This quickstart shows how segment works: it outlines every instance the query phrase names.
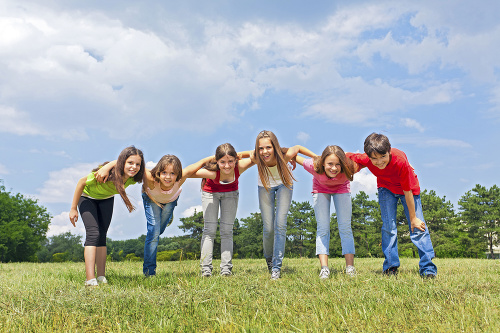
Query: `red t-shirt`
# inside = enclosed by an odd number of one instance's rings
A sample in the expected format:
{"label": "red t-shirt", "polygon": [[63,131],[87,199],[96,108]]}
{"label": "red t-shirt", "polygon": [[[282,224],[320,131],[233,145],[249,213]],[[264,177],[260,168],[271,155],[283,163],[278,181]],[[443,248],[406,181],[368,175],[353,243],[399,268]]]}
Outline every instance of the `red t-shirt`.
{"label": "red t-shirt", "polygon": [[227,192],[234,191],[238,190],[238,179],[240,175],[238,166],[237,165],[234,169],[234,181],[228,184],[220,183],[220,170],[217,170],[215,179],[207,179],[203,187],[203,191],[210,192],[210,193],[219,192]]}
{"label": "red t-shirt", "polygon": [[420,195],[420,189],[418,179],[404,152],[401,151],[395,148],[391,148],[391,154],[390,161],[384,169],[380,169],[373,165],[367,154],[353,153],[346,153],[346,156],[358,164],[362,168],[367,167],[377,179],[377,187],[382,187],[386,188],[395,194],[403,195],[405,191],[412,191],[413,195]]}

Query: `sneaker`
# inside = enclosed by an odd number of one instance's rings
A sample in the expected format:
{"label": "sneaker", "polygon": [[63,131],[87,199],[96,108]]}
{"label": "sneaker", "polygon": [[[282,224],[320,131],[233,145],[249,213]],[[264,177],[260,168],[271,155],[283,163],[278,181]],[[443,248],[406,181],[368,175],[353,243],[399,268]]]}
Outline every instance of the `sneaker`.
{"label": "sneaker", "polygon": [[203,270],[201,276],[204,277],[211,277],[212,274],[211,271],[207,270],[204,271]]}
{"label": "sneaker", "polygon": [[430,273],[422,275],[422,278],[427,279],[432,279],[436,278],[436,274],[432,273]]}
{"label": "sneaker", "polygon": [[91,287],[98,286],[98,282],[97,282],[96,278],[95,278],[88,280],[85,282],[85,286],[89,286]]}
{"label": "sneaker", "polygon": [[398,274],[398,267],[390,267],[390,268],[384,271],[383,274],[386,275],[394,275],[394,276]]}
{"label": "sneaker", "polygon": [[274,280],[278,280],[280,277],[280,271],[278,270],[274,270],[273,272],[272,270],[271,279]]}
{"label": "sneaker", "polygon": [[221,276],[226,277],[231,276],[232,274],[232,272],[230,271],[224,271],[220,273]]}
{"label": "sneaker", "polygon": [[270,273],[272,273],[272,258],[266,258],[266,262],[269,274]]}
{"label": "sneaker", "polygon": [[330,272],[328,268],[329,267],[326,267],[322,268],[319,274],[319,278],[321,279],[325,279],[329,278]]}
{"label": "sneaker", "polygon": [[346,270],[346,274],[350,277],[355,277],[357,273],[355,267],[350,265],[348,266],[347,266]]}
{"label": "sneaker", "polygon": [[98,276],[100,277],[96,277],[98,278],[96,279],[99,284],[107,284],[108,282],[106,278],[104,277],[106,276]]}

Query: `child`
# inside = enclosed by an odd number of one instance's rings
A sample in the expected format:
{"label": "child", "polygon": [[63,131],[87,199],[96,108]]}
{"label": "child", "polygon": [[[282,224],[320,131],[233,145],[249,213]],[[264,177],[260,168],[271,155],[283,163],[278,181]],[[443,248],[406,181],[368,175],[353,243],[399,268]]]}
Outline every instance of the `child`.
{"label": "child", "polygon": [[[178,199],[182,191],[181,187],[187,178],[191,177],[207,162],[213,158],[213,156],[208,157],[188,166],[183,169],[180,161],[175,155],[164,155],[152,170],[145,169],[142,196],[147,223],[147,232],[144,249],[144,253],[143,274],[147,277],[156,275],[157,261],[157,249],[160,236],[173,219],[173,213],[174,209],[177,205]],[[109,168],[107,165],[100,170],[96,176],[97,179],[106,179]],[[108,163],[112,166],[116,161]]]}
{"label": "child", "polygon": [[329,278],[330,272],[328,266],[328,262],[330,235],[330,205],[333,198],[334,202],[342,248],[342,253],[345,257],[346,263],[346,273],[351,277],[356,275],[356,271],[354,265],[354,257],[355,251],[354,240],[351,225],[352,205],[350,193],[350,183],[353,179],[354,169],[354,164],[351,160],[346,158],[344,151],[338,146],[330,145],[324,149],[321,157],[316,156],[312,159],[305,159],[300,156],[296,156],[296,161],[307,171],[313,175],[313,195],[314,209],[317,222],[316,253],[318,255],[321,267],[319,278],[324,279]]}
{"label": "child", "polygon": [[213,243],[215,239],[217,228],[219,212],[219,207],[221,211],[220,220],[221,254],[220,275],[224,276],[228,276],[232,275],[233,236],[233,227],[236,216],[239,195],[238,188],[238,179],[242,173],[254,164],[249,158],[238,160],[238,155],[231,144],[226,143],[217,147],[214,159],[206,164],[204,168],[197,171],[195,177],[205,178],[202,182],[202,202],[204,222],[204,227],[201,244],[201,256],[200,261],[202,277],[210,277],[212,274]]}
{"label": "child", "polygon": [[[98,183],[95,178],[95,169],[86,177],[81,178],[77,183],[69,216],[71,222],[75,228],[78,217],[77,204],[86,230],[86,238],[84,251],[86,275],[85,286],[97,286],[99,282],[106,285],[105,268],[107,252],[106,243],[106,236],[111,220],[113,211],[114,195],[119,193],[130,212],[135,209],[126,194],[125,188],[142,180],[144,172],[144,162],[143,153],[133,146],[125,148],[120,154],[115,167],[111,169],[110,175],[104,183]],[[97,280],[95,276],[95,266],[97,266]]]}
{"label": "child", "polygon": [[378,196],[383,224],[382,229],[382,248],[385,259],[383,265],[383,274],[396,275],[400,264],[398,253],[396,216],[397,212],[397,203],[401,200],[410,229],[410,238],[417,248],[420,256],[419,272],[422,277],[433,278],[437,275],[437,268],[431,259],[435,256],[429,232],[424,221],[420,196],[420,189],[417,177],[404,152],[391,147],[389,140],[385,135],[373,133],[366,138],[364,145],[365,154],[348,154],[346,155],[361,167],[367,167],[377,178]]}
{"label": "child", "polygon": [[287,163],[299,153],[312,157],[316,155],[302,146],[296,146],[286,149],[286,153],[283,153],[277,138],[273,132],[264,130],[257,135],[255,147],[252,157],[257,165],[259,174],[258,187],[259,205],[263,222],[263,249],[268,269],[271,274],[271,279],[276,280],[280,278],[281,267],[284,256],[286,238],[287,216],[290,206],[292,198],[293,186],[293,176],[291,170],[287,167]]}

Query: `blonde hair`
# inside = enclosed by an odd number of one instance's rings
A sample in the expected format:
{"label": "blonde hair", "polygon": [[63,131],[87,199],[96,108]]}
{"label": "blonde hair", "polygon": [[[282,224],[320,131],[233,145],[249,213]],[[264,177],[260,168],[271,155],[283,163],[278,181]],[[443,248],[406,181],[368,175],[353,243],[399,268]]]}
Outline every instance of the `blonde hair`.
{"label": "blonde hair", "polygon": [[327,157],[333,154],[338,158],[341,166],[341,173],[344,173],[349,180],[352,181],[354,173],[354,165],[353,161],[347,158],[343,150],[339,146],[333,145],[328,145],[324,150],[321,156],[314,159],[314,170],[319,174],[325,173],[324,164]]}
{"label": "blonde hair", "polygon": [[281,180],[286,187],[291,189],[292,187],[294,178],[293,175],[288,167],[283,154],[277,138],[273,132],[264,130],[257,135],[254,153],[257,164],[259,176],[262,183],[267,191],[269,191],[269,177],[271,177],[271,173],[268,167],[262,158],[259,153],[259,139],[269,139],[273,147],[274,154],[277,162],[277,169],[279,173]]}

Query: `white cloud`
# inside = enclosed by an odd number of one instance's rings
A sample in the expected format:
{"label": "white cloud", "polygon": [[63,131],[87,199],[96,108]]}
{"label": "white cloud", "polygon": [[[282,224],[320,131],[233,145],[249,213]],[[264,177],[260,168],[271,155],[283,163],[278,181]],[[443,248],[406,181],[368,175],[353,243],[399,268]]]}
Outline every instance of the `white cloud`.
{"label": "white cloud", "polygon": [[99,164],[97,163],[90,163],[78,164],[73,167],[50,172],[49,175],[49,179],[45,181],[42,188],[38,189],[38,195],[36,195],[42,203],[66,203],[71,204],[76,185],[79,179],[87,175],[94,168]]}
{"label": "white cloud", "polygon": [[6,166],[2,164],[0,164],[0,174],[4,174],[5,175],[9,174],[9,172]]}
{"label": "white cloud", "polygon": [[30,118],[31,118],[29,113],[19,111],[11,107],[5,106],[0,105],[0,117],[2,120],[0,123],[0,132],[9,133],[19,135],[32,135],[45,134],[45,132],[33,123]]}
{"label": "white cloud", "polygon": [[409,128],[413,128],[417,129],[420,132],[424,132],[425,130],[423,126],[417,121],[413,119],[407,118],[402,118],[401,121],[402,125]]}
{"label": "white cloud", "polygon": [[353,196],[361,191],[362,191],[371,196],[376,195],[377,191],[377,186],[376,177],[370,172],[365,168],[354,175],[354,179],[351,183],[351,191]]}
{"label": "white cloud", "polygon": [[185,218],[188,217],[192,216],[195,212],[196,211],[197,213],[202,211],[202,206],[200,205],[195,205],[197,206],[192,206],[184,210],[181,214],[181,216]]}
{"label": "white cloud", "polygon": [[310,139],[310,135],[304,132],[299,132],[297,135],[297,139],[304,144]]}
{"label": "white cloud", "polygon": [[85,229],[81,220],[81,217],[79,217],[75,227],[74,228],[69,219],[69,211],[65,211],[53,217],[50,224],[49,223],[49,228],[47,233],[47,237],[58,235],[63,233],[70,232],[74,234],[83,236],[82,241],[85,237]]}

